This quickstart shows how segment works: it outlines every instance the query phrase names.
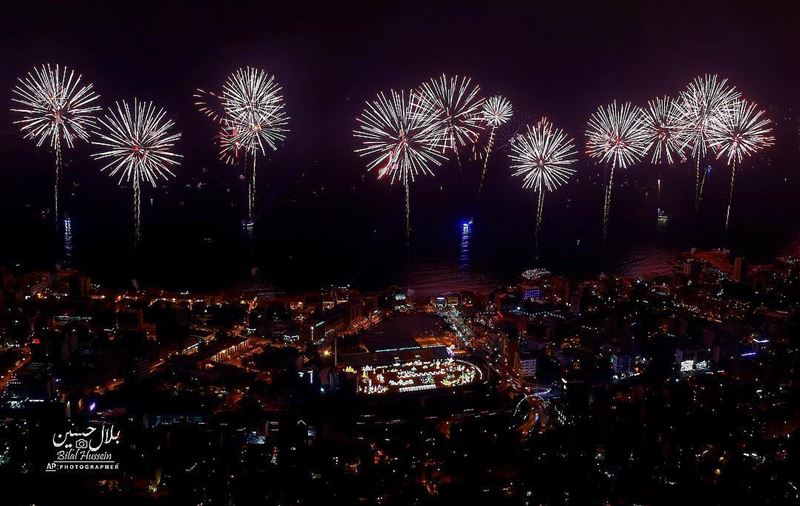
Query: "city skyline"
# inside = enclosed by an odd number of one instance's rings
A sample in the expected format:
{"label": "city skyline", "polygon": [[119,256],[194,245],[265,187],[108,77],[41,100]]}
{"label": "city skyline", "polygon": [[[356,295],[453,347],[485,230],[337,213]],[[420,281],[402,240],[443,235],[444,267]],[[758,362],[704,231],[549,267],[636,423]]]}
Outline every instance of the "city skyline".
{"label": "city skyline", "polygon": [[9,6],[0,24],[0,201],[0,480],[4,505],[83,503],[117,505],[216,504],[546,505],[798,504],[800,493],[800,215],[800,6],[777,1],[569,2],[518,0],[303,2],[46,2]]}

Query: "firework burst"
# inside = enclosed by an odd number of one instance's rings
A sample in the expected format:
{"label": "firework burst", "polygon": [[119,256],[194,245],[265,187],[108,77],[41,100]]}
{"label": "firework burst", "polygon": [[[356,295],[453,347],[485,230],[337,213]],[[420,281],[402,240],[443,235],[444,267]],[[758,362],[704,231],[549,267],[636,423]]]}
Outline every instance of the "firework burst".
{"label": "firework burst", "polygon": [[430,103],[420,99],[419,94],[413,91],[408,93],[390,90],[388,95],[381,92],[372,101],[368,101],[361,114],[357,119],[358,126],[353,135],[362,142],[362,147],[356,149],[356,153],[368,159],[367,170],[377,169],[378,178],[389,177],[391,183],[398,181],[403,184],[405,191],[405,231],[408,238],[410,226],[410,206],[409,202],[410,184],[419,175],[426,174],[433,175],[432,167],[440,165],[446,158],[442,151],[442,139],[440,133],[440,121],[429,109]]}
{"label": "firework burst", "polygon": [[613,168],[626,168],[642,159],[645,153],[648,141],[644,125],[644,117],[641,109],[627,102],[619,106],[615,101],[605,107],[600,107],[589,119],[587,131],[587,154],[601,163],[607,163]]}
{"label": "firework burst", "polygon": [[460,148],[476,142],[484,127],[484,118],[482,110],[484,100],[479,96],[480,88],[477,84],[473,84],[470,78],[457,76],[450,78],[443,74],[438,78],[434,78],[422,84],[419,91],[420,100],[423,104],[426,111],[438,117],[440,144],[447,150],[454,152],[460,164],[459,152]]}
{"label": "firework burst", "polygon": [[256,166],[258,154],[266,154],[267,150],[275,151],[288,133],[288,122],[282,90],[276,81],[275,77],[260,69],[245,67],[239,69],[228,77],[223,88],[222,103],[225,113],[225,117],[231,121],[242,135],[242,140],[247,140],[246,149],[253,159],[251,174],[248,191],[248,224],[253,225],[256,193]]}
{"label": "firework burst", "polygon": [[678,119],[676,103],[671,97],[665,96],[649,101],[647,107],[643,109],[644,127],[648,140],[646,152],[651,154],[651,160],[653,164],[663,163],[672,164],[677,156],[682,155],[682,141],[680,137],[681,125]]}
{"label": "firework burst", "polygon": [[478,191],[478,195],[480,195],[488,166],[489,157],[494,147],[495,135],[496,130],[510,120],[513,114],[513,110],[511,102],[506,98],[500,95],[495,95],[485,101],[481,109],[483,120],[489,128],[489,134],[485,151],[485,157]]}
{"label": "firework burst", "polygon": [[647,133],[645,128],[644,114],[641,109],[626,102],[620,107],[615,100],[607,106],[598,108],[596,112],[590,117],[587,129],[587,154],[601,163],[606,163],[611,167],[605,193],[603,219],[603,243],[606,239],[612,192],[614,172],[616,168],[626,168],[642,159],[645,154],[648,143]]}
{"label": "firework burst", "polygon": [[223,106],[227,117],[237,124],[247,127],[253,134],[251,150],[259,149],[264,154],[266,146],[272,150],[276,150],[279,143],[284,140],[288,131],[286,127],[289,119],[286,114],[282,90],[273,76],[260,69],[245,67],[237,70],[225,81],[223,95]]}
{"label": "firework burst", "polygon": [[509,121],[513,114],[513,108],[511,102],[506,98],[500,95],[495,95],[485,101],[481,109],[483,119],[489,127],[497,128]]}
{"label": "firework burst", "polygon": [[522,187],[528,189],[532,189],[538,193],[538,197],[535,240],[537,260],[538,260],[538,239],[543,213],[543,203],[545,191],[553,191],[566,182],[575,171],[572,167],[576,160],[577,154],[573,140],[562,130],[554,127],[546,118],[542,118],[535,126],[528,126],[527,131],[519,136],[511,148],[510,158],[514,177],[522,177]]}
{"label": "firework burst", "polygon": [[167,179],[175,176],[170,168],[179,165],[181,156],[173,151],[176,141],[180,138],[180,134],[171,132],[174,122],[165,118],[166,112],[149,102],[141,102],[135,99],[132,107],[125,101],[117,102],[113,108],[109,108],[106,115],[99,119],[100,129],[92,144],[100,147],[100,151],[92,155],[95,159],[108,161],[101,171],[108,171],[109,175],[118,178],[118,184],[133,183],[134,237],[137,245],[141,236],[141,221],[140,217],[141,199],[141,181],[149,182],[154,188],[159,179]]}
{"label": "firework burst", "polygon": [[709,147],[715,151],[717,159],[724,158],[731,167],[731,175],[729,191],[729,198],[725,220],[725,229],[727,232],[733,199],[735,178],[737,167],[746,158],[765,148],[772,146],[775,139],[771,133],[770,120],[764,116],[764,111],[758,109],[756,104],[745,100],[738,100],[727,112],[716,119],[709,129]]}
{"label": "firework burst", "polygon": [[675,113],[680,130],[680,136],[682,140],[681,149],[688,149],[695,160],[695,219],[702,199],[705,176],[701,175],[700,164],[710,146],[709,137],[712,126],[731,110],[741,95],[733,86],[728,85],[727,79],[721,79],[715,75],[706,75],[694,79],[680,95],[676,103]]}
{"label": "firework burst", "polygon": [[26,138],[33,139],[38,147],[47,142],[52,147],[55,157],[54,214],[58,223],[60,185],[62,166],[62,143],[71,148],[77,139],[88,141],[91,129],[96,125],[96,113],[101,109],[95,102],[100,98],[93,90],[93,84],[81,84],[82,76],[67,68],[46,64],[35,68],[24,77],[18,79],[18,83],[13,89],[13,100],[12,112],[19,114],[20,118],[14,121]]}

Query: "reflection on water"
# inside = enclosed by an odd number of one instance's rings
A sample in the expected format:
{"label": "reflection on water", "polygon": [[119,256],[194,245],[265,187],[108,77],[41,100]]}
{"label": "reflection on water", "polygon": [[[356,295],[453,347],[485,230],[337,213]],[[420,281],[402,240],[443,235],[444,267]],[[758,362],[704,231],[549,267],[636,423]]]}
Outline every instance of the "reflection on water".
{"label": "reflection on water", "polygon": [[[451,235],[447,239],[451,246],[447,255],[425,257],[406,265],[390,264],[387,268],[389,273],[378,283],[363,287],[354,285],[367,290],[379,290],[396,283],[409,288],[416,295],[425,297],[444,293],[468,290],[485,293],[507,283],[515,283],[527,264],[519,261],[498,261],[498,253],[492,251],[489,262],[481,260],[487,256],[481,248],[488,242],[482,238],[483,228],[476,230],[474,219],[451,221]],[[689,248],[677,245],[660,232],[619,245],[617,254],[605,265],[598,264],[597,270],[629,276],[671,272],[672,263],[680,253]],[[267,293],[291,292],[299,289],[276,276],[274,271],[263,269],[255,243],[256,237],[253,227],[243,227],[242,240],[240,244],[243,273],[235,286]],[[579,239],[573,248],[560,248],[544,256],[542,266],[555,273],[582,278],[593,276],[592,272],[577,274],[584,264],[591,263],[595,255],[583,252],[581,243]],[[68,266],[84,263],[84,259],[75,257],[73,219],[65,217],[60,235],[63,242],[63,263]],[[351,282],[359,277],[351,275],[332,276],[322,281],[316,280],[319,275],[313,275],[318,287],[327,283]],[[786,246],[778,250],[776,254],[795,255],[800,254],[800,235]],[[374,253],[366,253],[364,262],[355,268],[357,273],[362,270],[370,276],[375,276],[369,269],[376,257]],[[491,231],[489,244],[497,240],[497,236]],[[526,254],[525,250],[513,254],[519,257]],[[327,265],[338,265],[338,258]],[[314,284],[301,289],[314,289]],[[79,230],[78,241],[82,237]]]}
{"label": "reflection on water", "polygon": [[64,243],[64,259],[66,264],[69,265],[72,263],[73,257],[73,241],[71,221],[70,217],[64,217],[64,238],[63,236]]}
{"label": "reflection on water", "polygon": [[497,281],[481,273],[476,272],[471,269],[463,269],[452,262],[433,262],[412,265],[408,277],[408,286],[415,296],[431,296],[444,293],[464,291],[486,292],[490,291],[497,286]]}
{"label": "reflection on water", "polygon": [[468,220],[463,222],[461,226],[461,233],[459,257],[459,266],[462,271],[470,268],[470,241],[472,233],[473,220],[471,218]]}
{"label": "reflection on water", "polygon": [[[296,293],[332,284],[348,284],[365,291],[378,291],[397,284],[430,293],[514,284],[523,270],[533,267],[533,214],[518,212],[528,199],[490,189],[478,204],[466,203],[457,195],[431,192],[420,200],[410,254],[402,238],[402,214],[370,193],[350,189],[307,195],[313,183],[301,181],[296,186],[271,190],[287,197],[275,200],[253,227],[242,227],[240,207],[232,185],[171,187],[169,193],[159,193],[145,217],[147,231],[141,263],[131,261],[127,200],[116,206],[116,197],[98,198],[104,193],[84,188],[57,231],[23,196],[29,192],[4,192],[0,201],[0,230],[4,237],[23,236],[25,241],[8,241],[0,254],[0,265],[24,264],[19,269],[49,268],[57,262],[74,266],[106,285],[127,287],[133,276],[146,286],[198,290],[226,289],[234,285]],[[700,229],[693,231],[691,194],[694,178],[692,174],[669,173],[644,189],[632,183],[621,190],[609,249],[600,249],[599,187],[566,195],[555,205],[542,233],[541,266],[557,274],[585,280],[603,272],[630,275],[665,271],[676,254],[695,246],[704,250],[724,245],[753,262],[768,261],[776,255],[800,252],[800,225],[793,219],[800,205],[793,185],[770,186],[769,200],[764,199],[766,183],[742,185],[740,214],[726,238],[721,235],[727,187],[716,172],[708,178]]]}

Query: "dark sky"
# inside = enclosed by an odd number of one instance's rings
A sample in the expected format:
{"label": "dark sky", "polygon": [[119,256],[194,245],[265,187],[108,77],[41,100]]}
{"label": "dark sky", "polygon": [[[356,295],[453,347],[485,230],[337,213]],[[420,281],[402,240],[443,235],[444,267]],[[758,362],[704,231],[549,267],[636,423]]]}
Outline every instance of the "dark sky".
{"label": "dark sky", "polygon": [[[538,1],[534,0],[374,1],[362,2],[200,2],[196,1],[106,2],[15,2],[11,12],[4,7],[0,30],[0,90],[10,90],[16,77],[40,62],[59,62],[76,68],[95,84],[106,105],[111,99],[138,97],[154,100],[171,112],[183,134],[188,169],[208,159],[211,127],[193,110],[191,96],[194,87],[220,88],[226,75],[241,65],[258,65],[277,75],[284,88],[293,131],[280,157],[299,162],[322,160],[351,167],[353,142],[350,132],[363,100],[388,87],[412,87],[422,80],[442,72],[469,74],[489,93],[504,92],[519,109],[547,115],[576,134],[595,106],[615,98],[640,102],[662,93],[674,93],[694,76],[709,71],[727,76],[747,95],[767,107],[795,107],[800,86],[798,58],[798,1]],[[0,109],[0,130],[6,134],[13,130],[6,106]],[[9,146],[7,134],[0,145]]]}

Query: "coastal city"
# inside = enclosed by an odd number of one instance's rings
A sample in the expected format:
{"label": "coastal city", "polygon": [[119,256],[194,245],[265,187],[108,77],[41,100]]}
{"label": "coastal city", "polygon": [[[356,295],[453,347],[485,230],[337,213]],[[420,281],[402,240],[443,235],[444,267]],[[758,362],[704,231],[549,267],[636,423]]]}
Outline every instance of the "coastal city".
{"label": "coastal city", "polygon": [[553,506],[800,505],[800,2],[739,0],[597,1],[396,0],[340,2],[62,1],[5,4],[0,21],[0,352],[0,506],[467,506]]}
{"label": "coastal city", "polygon": [[798,327],[800,323],[800,258],[784,257],[768,264],[753,264],[724,250],[690,251],[675,259],[669,272],[634,277],[602,276],[577,282],[539,268],[523,272],[517,283],[485,293],[459,292],[419,298],[400,287],[367,294],[342,285],[299,294],[276,295],[247,290],[206,293],[107,289],[76,270],[17,272],[3,270],[0,279],[0,472],[32,487],[40,464],[54,458],[55,431],[92,424],[112,427],[114,469],[86,475],[58,474],[76,497],[138,498],[142,503],[237,504],[253,498],[273,504],[435,504],[479,499],[500,504],[647,504],[659,499],[677,503],[691,490],[693,502],[783,504],[800,500],[795,461],[798,456]]}

